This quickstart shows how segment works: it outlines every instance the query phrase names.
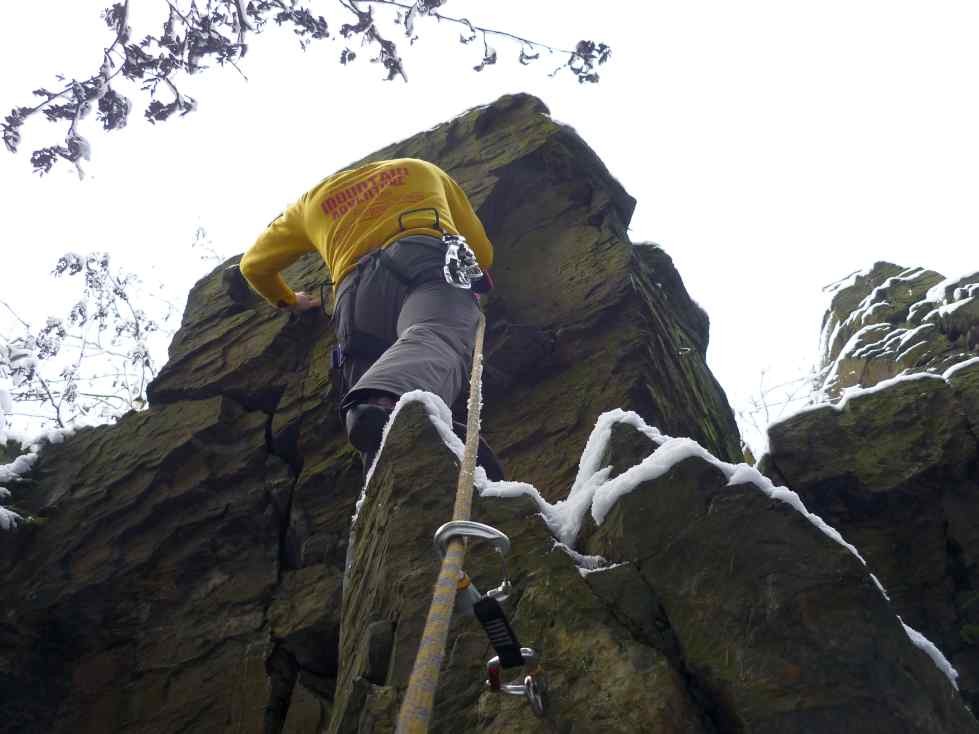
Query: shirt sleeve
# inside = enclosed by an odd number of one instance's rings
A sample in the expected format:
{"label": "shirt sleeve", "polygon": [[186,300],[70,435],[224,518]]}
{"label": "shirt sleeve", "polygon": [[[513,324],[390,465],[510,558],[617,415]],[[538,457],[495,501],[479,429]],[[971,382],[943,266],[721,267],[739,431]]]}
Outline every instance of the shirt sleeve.
{"label": "shirt sleeve", "polygon": [[292,205],[266,228],[249,250],[243,255],[239,266],[242,274],[255,290],[275,306],[291,305],[296,302],[296,295],[279,273],[304,254],[316,250],[305,229],[303,213],[304,204],[302,199]]}
{"label": "shirt sleeve", "polygon": [[446,187],[446,192],[453,221],[474,252],[481,267],[488,268],[492,266],[493,260],[493,248],[483,226],[465,193],[454,180],[447,176]]}

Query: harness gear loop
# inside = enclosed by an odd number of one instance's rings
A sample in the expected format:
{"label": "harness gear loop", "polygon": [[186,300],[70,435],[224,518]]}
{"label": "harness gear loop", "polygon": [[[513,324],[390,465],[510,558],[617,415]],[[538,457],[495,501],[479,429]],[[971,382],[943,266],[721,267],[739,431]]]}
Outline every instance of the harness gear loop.
{"label": "harness gear loop", "polygon": [[431,212],[434,216],[433,229],[441,233],[441,240],[446,249],[443,271],[446,282],[451,285],[463,289],[471,289],[474,281],[482,280],[484,273],[465,237],[459,234],[447,233],[441,225],[438,208],[430,207],[404,211],[398,215],[398,226],[400,231],[405,231],[403,219],[407,215],[425,212]]}
{"label": "harness gear loop", "polygon": [[405,231],[405,227],[402,219],[407,215],[423,212],[432,212],[434,215],[434,223],[433,228],[438,231],[444,234],[444,230],[441,226],[439,213],[437,208],[433,207],[426,207],[428,208],[423,208],[407,210],[399,214],[398,219],[398,223],[399,231]]}

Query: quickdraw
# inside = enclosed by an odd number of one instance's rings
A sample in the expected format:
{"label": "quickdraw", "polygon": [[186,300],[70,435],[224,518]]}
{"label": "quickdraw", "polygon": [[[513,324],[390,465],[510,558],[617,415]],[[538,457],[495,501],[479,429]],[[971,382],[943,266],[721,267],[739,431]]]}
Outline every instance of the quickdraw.
{"label": "quickdraw", "polygon": [[[542,718],[544,714],[544,683],[538,655],[532,648],[522,647],[501,605],[513,590],[506,566],[505,557],[511,546],[509,539],[504,533],[488,525],[472,521],[452,521],[441,526],[435,533],[434,542],[439,555],[444,558],[449,540],[455,536],[490,541],[502,560],[504,577],[500,585],[483,594],[478,591],[465,571],[460,571],[454,612],[474,615],[482,626],[496,654],[486,665],[486,685],[493,692],[526,697],[533,712]],[[524,666],[525,672],[523,678],[506,684],[502,680],[502,670]]]}

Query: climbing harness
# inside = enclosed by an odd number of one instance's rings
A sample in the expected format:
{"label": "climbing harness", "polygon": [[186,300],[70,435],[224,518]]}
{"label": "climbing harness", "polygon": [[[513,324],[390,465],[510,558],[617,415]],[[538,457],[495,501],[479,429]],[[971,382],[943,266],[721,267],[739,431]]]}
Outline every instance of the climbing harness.
{"label": "climbing harness", "polygon": [[492,691],[516,694],[518,683],[502,684],[500,669],[523,665],[527,671],[519,695],[525,695],[535,713],[543,715],[542,687],[537,657],[532,649],[521,647],[500,605],[500,600],[510,593],[511,585],[504,565],[504,581],[485,596],[475,589],[462,567],[467,541],[472,538],[490,541],[502,558],[509,551],[510,542],[506,535],[490,526],[470,521],[481,404],[482,351],[486,325],[485,317],[481,312],[477,329],[471,375],[465,450],[460,469],[452,520],[435,531],[434,542],[442,562],[419,647],[397,722],[396,734],[422,734],[428,730],[440,668],[444,657],[449,625],[454,607],[463,612],[470,609],[483,626],[497,655],[487,663],[487,684]]}
{"label": "climbing harness", "polygon": [[478,263],[474,253],[463,235],[446,233],[441,225],[439,211],[435,208],[423,208],[405,211],[399,215],[398,222],[400,230],[405,231],[403,219],[406,215],[422,212],[432,212],[434,216],[434,223],[431,227],[441,233],[441,240],[446,249],[443,273],[447,283],[455,287],[468,290],[472,289],[474,281],[481,280],[485,275]]}

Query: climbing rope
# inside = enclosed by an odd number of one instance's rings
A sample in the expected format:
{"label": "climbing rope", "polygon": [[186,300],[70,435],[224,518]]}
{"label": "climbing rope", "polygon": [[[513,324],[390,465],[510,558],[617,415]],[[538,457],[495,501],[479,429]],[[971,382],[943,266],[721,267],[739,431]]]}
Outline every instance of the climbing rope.
{"label": "climbing rope", "polygon": [[[423,633],[405,697],[400,710],[396,732],[400,734],[422,734],[427,731],[432,712],[439,673],[444,656],[449,627],[467,543],[462,537],[456,536],[448,540]],[[483,343],[485,330],[485,317],[481,312],[477,329],[470,383],[465,451],[459,475],[452,521],[468,521],[471,511],[480,417]]]}

